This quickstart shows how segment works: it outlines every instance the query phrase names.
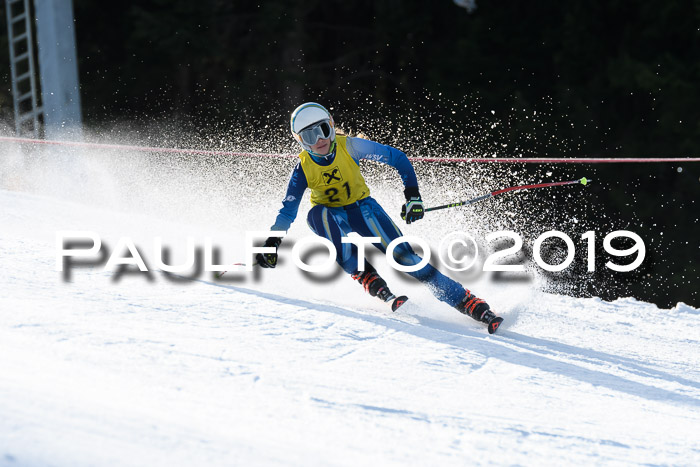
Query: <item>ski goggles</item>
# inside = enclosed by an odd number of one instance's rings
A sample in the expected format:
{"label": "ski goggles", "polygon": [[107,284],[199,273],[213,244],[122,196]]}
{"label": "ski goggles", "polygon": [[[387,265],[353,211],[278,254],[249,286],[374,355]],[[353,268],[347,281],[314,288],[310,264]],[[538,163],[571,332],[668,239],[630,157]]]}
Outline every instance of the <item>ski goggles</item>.
{"label": "ski goggles", "polygon": [[310,126],[300,131],[298,135],[304,143],[310,146],[315,145],[319,139],[326,139],[330,137],[331,133],[331,128],[329,120],[324,120]]}

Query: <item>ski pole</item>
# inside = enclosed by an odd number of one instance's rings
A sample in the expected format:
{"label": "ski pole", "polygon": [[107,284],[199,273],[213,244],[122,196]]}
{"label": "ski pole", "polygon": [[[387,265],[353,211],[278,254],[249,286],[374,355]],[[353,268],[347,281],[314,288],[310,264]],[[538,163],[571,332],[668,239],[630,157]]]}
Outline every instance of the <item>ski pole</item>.
{"label": "ski pole", "polygon": [[586,185],[590,180],[584,177],[583,178],[569,181],[535,184],[515,186],[493,191],[469,200],[428,208],[424,210],[425,212],[473,204],[480,201],[493,197],[506,192],[529,189],[566,185],[575,184],[579,184]]}
{"label": "ski pole", "polygon": [[[222,271],[216,274],[216,278],[221,278],[227,271]],[[234,263],[229,266],[246,266],[246,264],[244,263]],[[254,265],[256,265],[255,262]]]}

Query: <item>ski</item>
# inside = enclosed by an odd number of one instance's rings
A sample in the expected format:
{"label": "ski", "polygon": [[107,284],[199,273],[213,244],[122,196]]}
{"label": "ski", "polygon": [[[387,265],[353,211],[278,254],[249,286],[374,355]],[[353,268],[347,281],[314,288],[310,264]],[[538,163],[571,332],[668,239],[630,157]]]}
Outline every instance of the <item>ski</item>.
{"label": "ski", "polygon": [[399,307],[400,307],[408,300],[407,296],[401,295],[403,296],[395,297],[391,303],[391,308],[394,313]]}
{"label": "ski", "polygon": [[498,329],[503,321],[503,318],[499,317],[495,317],[487,323],[487,327],[489,335],[490,334],[494,334]]}

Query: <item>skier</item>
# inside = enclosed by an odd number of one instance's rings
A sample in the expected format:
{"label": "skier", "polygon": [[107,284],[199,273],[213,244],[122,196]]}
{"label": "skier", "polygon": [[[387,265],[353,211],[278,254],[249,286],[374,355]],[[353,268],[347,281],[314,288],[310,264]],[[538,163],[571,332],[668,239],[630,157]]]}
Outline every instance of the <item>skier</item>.
{"label": "skier", "polygon": [[[338,264],[365,288],[369,294],[392,304],[392,310],[396,310],[407,298],[394,296],[373,266],[366,261],[364,270],[358,270],[357,246],[341,242],[341,238],[353,231],[364,237],[379,237],[382,243],[374,245],[385,254],[388,243],[403,235],[383,209],[372,197],[360,170],[359,160],[367,159],[385,163],[397,169],[403,182],[406,201],[401,210],[401,218],[410,224],[424,218],[424,209],[414,169],[406,155],[393,147],[360,138],[336,135],[332,116],[322,105],[308,101],[296,108],[291,116],[291,132],[301,147],[300,161],[292,171],[283,203],[271,231],[287,231],[296,218],[303,193],[308,187],[311,191],[311,208],[306,221],[313,232],[331,241],[336,248]],[[476,320],[487,324],[489,333],[494,333],[503,320],[492,312],[488,304],[428,263],[421,270],[406,273],[427,285],[437,298]],[[399,265],[410,266],[418,264],[421,260],[408,243],[402,243],[394,249],[394,258]],[[276,252],[267,254],[257,253],[256,263],[265,268],[275,268],[278,256]],[[281,237],[269,237],[263,246],[278,248],[281,242]]]}

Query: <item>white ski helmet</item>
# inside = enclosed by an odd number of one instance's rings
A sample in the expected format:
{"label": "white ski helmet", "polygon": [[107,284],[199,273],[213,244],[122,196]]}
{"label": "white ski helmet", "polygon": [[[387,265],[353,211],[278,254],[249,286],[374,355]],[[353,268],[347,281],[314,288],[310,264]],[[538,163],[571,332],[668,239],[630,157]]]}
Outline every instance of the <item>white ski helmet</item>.
{"label": "white ski helmet", "polygon": [[312,102],[307,102],[296,108],[291,115],[290,124],[292,134],[299,144],[307,151],[311,152],[311,146],[317,143],[320,138],[331,140],[331,151],[335,142],[335,135],[334,122],[332,117],[328,110],[320,104]]}

